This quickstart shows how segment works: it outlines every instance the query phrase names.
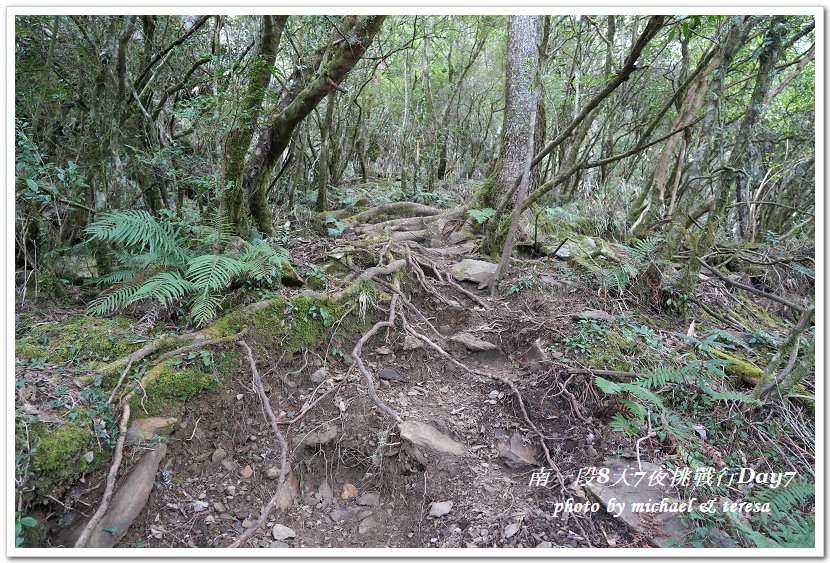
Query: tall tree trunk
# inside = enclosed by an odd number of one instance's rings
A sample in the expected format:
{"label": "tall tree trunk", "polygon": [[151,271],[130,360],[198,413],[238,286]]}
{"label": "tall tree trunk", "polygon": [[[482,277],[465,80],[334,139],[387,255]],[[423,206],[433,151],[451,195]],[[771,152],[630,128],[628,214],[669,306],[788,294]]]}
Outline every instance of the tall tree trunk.
{"label": "tall tree trunk", "polygon": [[749,105],[742,119],[728,162],[724,165],[720,180],[717,184],[712,211],[708,214],[706,224],[693,249],[692,254],[681,278],[680,289],[685,295],[692,295],[701,267],[696,257],[702,257],[711,250],[717,233],[725,218],[730,197],[735,191],[745,154],[754,133],[754,129],[761,116],[764,100],[771,87],[774,74],[774,67],[780,55],[784,18],[776,15],[772,20],[763,43],[759,57],[759,68]]}
{"label": "tall tree trunk", "polygon": [[339,88],[339,84],[362,56],[379,30],[385,16],[360,16],[348,15],[339,20],[326,46],[318,50],[296,67],[289,81],[290,86],[283,94],[254,141],[254,147],[244,165],[242,188],[247,197],[252,220],[255,226],[265,235],[271,235],[273,231],[271,211],[267,204],[266,189],[270,174],[278,159],[287,147],[294,129],[320,102],[332,89]]}
{"label": "tall tree trunk", "polygon": [[246,156],[251,143],[262,108],[265,94],[271,78],[271,70],[274,65],[282,32],[288,16],[277,16],[265,15],[261,17],[260,32],[256,50],[251,60],[247,77],[248,88],[241,103],[238,126],[229,132],[224,140],[223,157],[223,189],[230,181],[230,187],[223,190],[222,201],[222,213],[224,218],[240,236],[247,237],[250,226],[248,221],[243,182],[243,174]]}
{"label": "tall tree trunk", "polygon": [[[522,16],[510,16],[508,20],[508,41],[505,96],[506,104],[503,129],[502,144],[499,157],[500,167],[496,173],[491,193],[494,200],[505,198],[515,185],[530,167],[528,159],[532,160],[534,145],[534,136],[539,89],[536,83],[539,70],[539,42],[541,38],[541,21],[540,17]],[[490,224],[485,242],[485,251],[493,252],[499,239],[498,232],[499,220],[493,220]],[[529,178],[520,183],[526,191]],[[519,201],[517,205],[520,210],[522,202]]]}

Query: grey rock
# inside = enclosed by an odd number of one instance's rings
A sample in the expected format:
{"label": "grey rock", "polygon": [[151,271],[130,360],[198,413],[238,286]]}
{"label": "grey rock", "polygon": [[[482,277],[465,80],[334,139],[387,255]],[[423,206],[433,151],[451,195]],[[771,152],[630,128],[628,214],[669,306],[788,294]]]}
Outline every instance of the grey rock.
{"label": "grey rock", "polygon": [[398,424],[398,430],[401,438],[411,443],[420,448],[434,452],[460,456],[467,454],[467,447],[446,436],[430,425],[419,421],[403,421]]}
{"label": "grey rock", "polygon": [[507,465],[514,468],[518,468],[526,466],[534,466],[538,465],[538,457],[540,453],[539,449],[532,445],[527,444],[522,435],[518,432],[514,432],[510,437],[509,441],[503,440],[499,440],[497,446],[498,453],[505,461]]}
{"label": "grey rock", "polygon": [[441,517],[447,514],[451,511],[453,505],[453,501],[445,501],[441,502],[434,502],[430,504],[429,516],[436,517]]}
{"label": "grey rock", "polygon": [[380,379],[394,381],[408,381],[409,379],[407,375],[403,373],[399,370],[395,368],[383,368],[377,372]]}
{"label": "grey rock", "polygon": [[421,348],[423,347],[423,342],[419,339],[411,335],[407,335],[404,340],[403,346],[404,350],[409,351]]}
{"label": "grey rock", "polygon": [[497,264],[479,260],[465,259],[451,267],[451,275],[457,280],[462,281],[472,281],[480,284],[480,288],[485,285],[490,281],[498,266]]}
{"label": "grey rock", "polygon": [[374,517],[370,516],[360,522],[358,529],[358,534],[363,534],[372,529],[378,526],[378,522],[376,521]]}
{"label": "grey rock", "polygon": [[210,505],[206,502],[197,500],[192,503],[193,509],[193,511],[197,513],[205,511],[209,506]]}
{"label": "grey rock", "polygon": [[377,492],[368,492],[363,494],[358,497],[356,501],[358,505],[363,506],[372,506],[374,507],[379,505],[380,498],[380,494]]}
{"label": "grey rock", "polygon": [[347,508],[339,508],[332,511],[330,515],[333,521],[338,522],[342,521],[348,518],[352,511],[351,509]]}
{"label": "grey rock", "polygon": [[272,535],[275,540],[283,540],[296,537],[295,531],[289,527],[281,524],[275,524],[272,530]]}
{"label": "grey rock", "polygon": [[323,367],[314,372],[310,377],[311,382],[315,384],[319,384],[326,380],[329,376],[329,373],[326,367]]}
{"label": "grey rock", "polygon": [[615,503],[625,503],[625,508],[618,518],[635,531],[648,534],[649,541],[654,545],[661,548],[667,548],[677,544],[681,547],[691,547],[686,538],[689,531],[682,524],[677,512],[659,512],[649,513],[651,522],[647,528],[641,519],[639,513],[632,512],[633,503],[658,503],[663,499],[677,499],[681,496],[669,486],[660,484],[650,485],[644,480],[634,487],[635,480],[630,480],[628,485],[620,478],[626,470],[629,476],[642,469],[648,475],[662,468],[649,462],[642,462],[642,468],[638,467],[637,461],[614,457],[605,459],[601,469],[608,468],[612,477],[607,483],[601,484],[595,480],[588,483],[587,488],[593,494],[607,507],[612,498]]}
{"label": "grey rock", "polygon": [[308,447],[314,447],[331,442],[338,436],[338,430],[333,424],[326,424],[321,428],[308,433],[304,435],[301,441],[301,445]]}
{"label": "grey rock", "polygon": [[615,317],[609,313],[599,310],[589,309],[572,315],[572,318],[576,320],[597,320],[607,322],[613,320]]}
{"label": "grey rock", "polygon": [[495,344],[482,340],[467,332],[461,332],[449,338],[450,341],[462,344],[470,351],[488,351],[497,350],[498,348]]}
{"label": "grey rock", "polygon": [[53,262],[52,266],[56,277],[65,279],[71,282],[80,282],[98,277],[99,273],[94,257],[91,256],[71,255],[57,257]]}
{"label": "grey rock", "polygon": [[289,547],[291,546],[284,542],[280,541],[272,541],[268,546],[268,548],[291,548]]}
{"label": "grey rock", "polygon": [[321,483],[318,489],[321,499],[322,509],[326,509],[331,503],[333,498],[333,492],[330,485],[329,485],[328,481],[324,480]]}

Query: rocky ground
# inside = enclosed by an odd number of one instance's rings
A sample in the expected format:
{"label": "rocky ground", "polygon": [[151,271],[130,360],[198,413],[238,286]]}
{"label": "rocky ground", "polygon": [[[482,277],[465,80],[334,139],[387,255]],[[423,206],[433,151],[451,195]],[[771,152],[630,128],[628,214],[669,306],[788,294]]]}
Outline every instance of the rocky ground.
{"label": "rocky ground", "polygon": [[[457,286],[425,269],[430,280],[404,281],[403,293],[424,318],[409,318],[417,330],[439,343],[446,356],[399,327],[380,330],[363,348],[362,358],[375,383],[379,400],[401,416],[400,423],[380,410],[349,352],[364,332],[345,332],[292,355],[276,346],[253,346],[264,391],[289,444],[287,474],[281,478],[280,449],[248,365],[242,360],[220,388],[189,397],[180,413],[139,413],[131,424],[117,491],[92,543],[101,547],[186,548],[228,546],[256,522],[262,508],[278,491],[277,508],[242,548],[365,547],[637,547],[685,545],[689,533],[676,516],[665,521],[615,518],[605,512],[553,515],[555,502],[601,500],[603,492],[573,484],[582,467],[677,460],[676,447],[650,434],[640,441],[612,429],[610,421],[618,409],[593,383],[594,375],[584,368],[636,369],[663,361],[687,344],[675,334],[688,329],[655,310],[640,312],[627,301],[597,290],[590,276],[570,262],[581,246],[569,247],[558,257],[516,259],[494,299],[481,283],[494,268],[468,245],[422,249],[435,268],[451,273]],[[107,468],[99,465],[72,488],[60,490],[38,516],[46,525],[45,547],[72,546],[103,492]],[[535,469],[556,466],[546,486],[529,486]],[[214,346],[210,357],[245,356],[236,344]],[[42,371],[30,365],[17,371],[34,389]],[[608,324],[640,331],[625,343]],[[375,319],[386,316],[385,305],[376,303]],[[19,402],[35,403],[31,396],[19,394]],[[330,244],[308,260],[333,251]],[[45,405],[35,416],[49,417]],[[737,544],[721,537],[719,546]],[[188,361],[199,362],[198,351]]]}

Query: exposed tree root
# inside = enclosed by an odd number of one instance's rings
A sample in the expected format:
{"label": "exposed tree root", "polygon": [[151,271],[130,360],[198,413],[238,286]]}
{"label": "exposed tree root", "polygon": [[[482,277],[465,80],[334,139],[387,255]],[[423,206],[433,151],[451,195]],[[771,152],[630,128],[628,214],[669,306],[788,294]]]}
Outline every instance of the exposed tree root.
{"label": "exposed tree root", "polygon": [[426,344],[456,366],[472,374],[498,381],[509,387],[516,397],[525,420],[531,428],[539,437],[541,446],[545,454],[545,459],[549,466],[556,474],[561,488],[564,493],[565,487],[564,478],[556,463],[552,459],[548,448],[545,442],[546,437],[531,420],[527,412],[521,392],[518,389],[512,381],[500,375],[474,370],[465,365],[454,358],[439,345],[434,342],[427,337],[415,331],[408,323],[403,315],[401,315],[402,320],[405,331]]}
{"label": "exposed tree root", "polygon": [[271,425],[272,430],[280,445],[281,454],[280,461],[280,473],[276,487],[276,491],[267,504],[263,507],[257,520],[236,540],[227,546],[230,548],[236,548],[248,541],[264,523],[270,515],[275,507],[285,481],[288,465],[288,444],[286,439],[279,428],[277,420],[264,389],[260,375],[254,360],[252,350],[244,340],[240,340],[237,344],[244,349],[254,380],[254,384],[267,416]]}
{"label": "exposed tree root", "polygon": [[123,455],[123,448],[126,436],[127,428],[130,417],[130,408],[128,402],[124,408],[113,460],[107,478],[104,495],[100,504],[93,516],[84,528],[73,546],[76,548],[81,548],[85,546],[94,530],[98,525],[108,509],[114,490],[117,474],[121,464]]}
{"label": "exposed tree root", "polygon": [[398,294],[392,294],[388,320],[378,322],[367,332],[358,341],[353,350],[351,355],[360,371],[365,379],[370,397],[380,410],[392,418],[397,422],[401,422],[402,418],[397,412],[387,405],[378,397],[374,383],[373,377],[366,367],[361,357],[362,349],[366,342],[382,328],[393,328],[398,298]]}

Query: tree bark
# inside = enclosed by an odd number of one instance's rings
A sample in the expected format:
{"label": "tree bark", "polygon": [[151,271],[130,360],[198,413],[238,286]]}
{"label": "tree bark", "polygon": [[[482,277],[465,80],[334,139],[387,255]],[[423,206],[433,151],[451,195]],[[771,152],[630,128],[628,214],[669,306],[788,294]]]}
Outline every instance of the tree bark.
{"label": "tree bark", "polygon": [[278,159],[287,147],[294,129],[347,74],[352,69],[368,48],[380,28],[385,16],[359,16],[349,15],[342,18],[332,33],[328,44],[297,66],[289,81],[286,89],[255,140],[253,149],[245,163],[242,184],[242,188],[247,197],[252,220],[259,231],[270,236],[273,232],[271,212],[266,200],[266,189],[269,176]]}

